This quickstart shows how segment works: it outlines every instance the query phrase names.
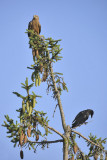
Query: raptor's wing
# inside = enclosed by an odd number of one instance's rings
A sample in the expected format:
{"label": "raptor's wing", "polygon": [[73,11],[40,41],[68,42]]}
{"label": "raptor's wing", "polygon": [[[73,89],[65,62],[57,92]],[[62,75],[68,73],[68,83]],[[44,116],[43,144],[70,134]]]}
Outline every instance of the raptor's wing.
{"label": "raptor's wing", "polygon": [[[28,30],[32,30],[32,21],[30,21],[28,25]],[[30,37],[30,33],[28,33],[28,37]]]}
{"label": "raptor's wing", "polygon": [[39,22],[38,26],[39,24],[39,35],[41,31],[41,26]]}

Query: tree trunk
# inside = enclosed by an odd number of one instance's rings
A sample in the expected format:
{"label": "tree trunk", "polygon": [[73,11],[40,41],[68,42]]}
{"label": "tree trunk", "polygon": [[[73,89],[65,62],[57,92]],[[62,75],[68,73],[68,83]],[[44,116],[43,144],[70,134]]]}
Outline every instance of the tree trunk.
{"label": "tree trunk", "polygon": [[68,160],[68,141],[66,140],[64,140],[63,145],[63,160]]}
{"label": "tree trunk", "polygon": [[68,142],[70,135],[71,131],[70,130],[70,126],[68,124],[65,131],[65,137],[67,138],[64,138],[63,145],[63,160],[68,160],[68,154],[69,144],[69,140]]}

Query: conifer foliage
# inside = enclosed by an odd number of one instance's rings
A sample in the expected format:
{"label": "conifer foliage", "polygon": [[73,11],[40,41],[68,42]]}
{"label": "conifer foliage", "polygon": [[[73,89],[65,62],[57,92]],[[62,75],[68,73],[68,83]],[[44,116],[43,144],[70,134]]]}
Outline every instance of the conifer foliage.
{"label": "conifer foliage", "polygon": [[[37,50],[36,54],[33,54],[33,63],[30,67],[26,67],[31,70],[32,70],[31,78],[32,82],[30,85],[28,82],[28,78],[26,78],[25,83],[21,83],[21,87],[26,91],[26,95],[21,95],[21,94],[17,92],[13,92],[17,97],[21,99],[22,105],[15,111],[19,113],[18,117],[20,121],[13,122],[15,121],[8,116],[10,115],[5,115],[6,122],[5,120],[2,126],[6,127],[7,129],[8,138],[11,138],[11,141],[14,145],[15,148],[16,146],[20,147],[20,158],[23,159],[24,157],[23,148],[25,147],[31,149],[31,148],[36,152],[38,146],[40,146],[43,150],[46,146],[48,149],[50,143],[55,143],[62,142],[63,144],[63,160],[71,160],[75,159],[82,160],[90,159],[90,157],[94,157],[95,160],[99,159],[98,158],[98,156],[101,160],[103,156],[104,157],[106,158],[106,150],[104,150],[104,144],[106,143],[106,139],[98,138],[97,137],[90,134],[89,139],[88,139],[81,134],[70,128],[70,126],[65,123],[65,118],[60,98],[62,91],[66,90],[68,93],[68,90],[65,82],[62,76],[64,74],[57,72],[53,72],[53,65],[58,61],[62,59],[61,52],[62,48],[60,48],[59,42],[62,40],[58,39],[60,40],[55,40],[51,38],[45,38],[44,36],[38,35],[31,30],[27,30],[26,34],[30,33],[29,41],[30,47],[33,50]],[[41,85],[44,82],[48,83],[47,84],[47,92],[48,92],[52,91],[52,95],[53,97],[56,101],[56,107],[53,108],[59,107],[62,124],[62,126],[64,131],[65,132],[61,133],[48,125],[49,122],[48,117],[46,113],[42,111],[39,111],[35,108],[38,104],[38,98],[43,98],[39,95],[30,90]],[[86,156],[81,150],[79,146],[76,142],[76,139],[78,136],[83,138],[86,142],[88,147],[89,147],[89,152]],[[53,141],[48,141],[47,138],[48,134],[52,134],[52,132],[54,132],[59,135],[60,135],[61,139]],[[40,129],[44,127],[44,132]],[[31,141],[30,137],[33,137],[33,141]]]}

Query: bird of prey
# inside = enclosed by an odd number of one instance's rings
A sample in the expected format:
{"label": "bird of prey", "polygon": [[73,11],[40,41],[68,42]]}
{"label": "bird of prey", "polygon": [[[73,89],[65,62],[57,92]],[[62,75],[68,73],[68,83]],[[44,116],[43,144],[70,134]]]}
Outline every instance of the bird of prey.
{"label": "bird of prey", "polygon": [[94,111],[90,109],[88,109],[80,112],[79,112],[75,118],[72,123],[72,127],[70,128],[74,128],[83,124],[84,122],[85,124],[85,122],[89,117],[90,114],[92,119],[94,112]]}
{"label": "bird of prey", "polygon": [[[41,30],[41,26],[39,22],[39,16],[35,15],[34,14],[32,21],[29,22],[28,26],[28,30],[34,30],[34,33],[40,34]],[[28,37],[32,36],[30,35],[32,34],[28,33]]]}
{"label": "bird of prey", "polygon": [[[34,14],[32,21],[29,22],[28,26],[28,30],[33,30],[35,34],[36,33],[39,35],[41,31],[41,26],[39,22],[39,16],[35,15]],[[32,52],[33,56],[36,56],[38,58],[39,53],[37,49],[36,51],[33,47]],[[31,33],[28,33],[28,37],[32,36],[31,35]],[[30,47],[31,49],[31,44]]]}

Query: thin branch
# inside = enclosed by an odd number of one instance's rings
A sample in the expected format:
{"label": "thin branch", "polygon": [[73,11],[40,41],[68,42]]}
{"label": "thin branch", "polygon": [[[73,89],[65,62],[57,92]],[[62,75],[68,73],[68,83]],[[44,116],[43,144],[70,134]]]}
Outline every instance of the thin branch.
{"label": "thin branch", "polygon": [[86,159],[83,152],[81,150],[78,146],[77,144],[77,146],[79,151],[82,156],[83,160],[87,160]]}
{"label": "thin branch", "polygon": [[65,138],[65,136],[58,131],[51,127],[47,125],[46,125],[49,129],[53,131],[59,135],[63,138]]}
{"label": "thin branch", "polygon": [[[63,108],[61,102],[60,95],[57,88],[54,76],[52,67],[51,63],[49,63],[51,75],[53,83],[54,91],[55,89],[57,99],[60,112],[62,123],[62,125],[65,132],[66,130],[66,126],[64,113]],[[49,53],[48,55],[49,59],[50,59]]]}
{"label": "thin branch", "polygon": [[49,143],[47,144],[52,143],[64,142],[63,141],[63,139],[58,139],[60,140],[50,141],[45,141],[45,140],[40,142],[34,141],[27,140],[29,141],[27,142],[33,143],[42,144],[46,143],[45,144]]}
{"label": "thin branch", "polygon": [[94,145],[98,147],[103,151],[105,152],[107,151],[103,149],[99,144],[95,143],[84,136],[80,133],[71,129],[71,132],[73,132],[77,134],[84,139]]}
{"label": "thin branch", "polygon": [[[83,160],[87,160],[86,159],[84,155],[84,154],[78,146],[76,142],[76,145],[78,149],[78,151],[79,151],[81,155]],[[75,144],[75,141],[72,136],[71,134],[70,136],[73,144],[74,142]]]}

